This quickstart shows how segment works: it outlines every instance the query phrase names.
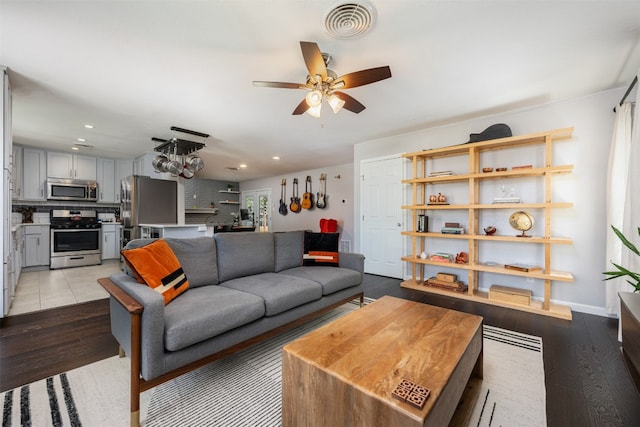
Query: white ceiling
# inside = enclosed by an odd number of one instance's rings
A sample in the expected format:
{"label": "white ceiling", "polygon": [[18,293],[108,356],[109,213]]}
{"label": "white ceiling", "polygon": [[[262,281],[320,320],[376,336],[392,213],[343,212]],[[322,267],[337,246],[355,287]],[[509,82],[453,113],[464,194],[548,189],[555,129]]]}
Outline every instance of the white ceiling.
{"label": "white ceiling", "polygon": [[[353,144],[411,130],[628,85],[640,66],[640,1],[458,1],[372,0],[379,18],[370,32],[359,39],[341,40],[330,37],[323,28],[322,15],[335,0],[91,1],[0,1],[0,64],[9,67],[13,94],[13,134],[16,143],[66,151],[82,136],[92,147],[81,151],[92,155],[129,158],[154,150],[151,137],[172,138],[171,125],[212,134],[202,152],[206,167],[198,176],[238,181],[352,162]],[[368,108],[358,115],[344,110],[335,116],[325,104],[321,119],[290,114],[305,95],[305,91],[254,87],[252,80],[304,82],[307,74],[298,41],[314,41],[334,58],[330,66],[338,75],[389,64],[393,78],[345,91]],[[243,164],[248,168],[233,172],[225,169]],[[85,122],[96,126],[93,130],[84,129]]]}

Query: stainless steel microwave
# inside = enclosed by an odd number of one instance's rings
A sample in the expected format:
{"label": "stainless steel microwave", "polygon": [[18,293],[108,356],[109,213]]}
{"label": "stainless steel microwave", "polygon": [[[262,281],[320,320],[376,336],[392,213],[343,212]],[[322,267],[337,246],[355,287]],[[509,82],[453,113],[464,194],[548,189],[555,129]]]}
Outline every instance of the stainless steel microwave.
{"label": "stainless steel microwave", "polygon": [[71,179],[49,178],[47,180],[47,199],[50,200],[73,201],[86,201],[93,202],[97,201],[98,189],[97,181]]}

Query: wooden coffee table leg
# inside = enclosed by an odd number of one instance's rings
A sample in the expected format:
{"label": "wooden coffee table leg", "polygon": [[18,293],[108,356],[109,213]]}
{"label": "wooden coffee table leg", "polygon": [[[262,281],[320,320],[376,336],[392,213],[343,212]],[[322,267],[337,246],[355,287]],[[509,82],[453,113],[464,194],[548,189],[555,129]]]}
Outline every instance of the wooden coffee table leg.
{"label": "wooden coffee table leg", "polygon": [[482,384],[483,374],[483,351],[480,351],[479,355],[464,392],[457,407],[453,417],[448,427],[466,427],[469,423],[473,410],[479,397]]}

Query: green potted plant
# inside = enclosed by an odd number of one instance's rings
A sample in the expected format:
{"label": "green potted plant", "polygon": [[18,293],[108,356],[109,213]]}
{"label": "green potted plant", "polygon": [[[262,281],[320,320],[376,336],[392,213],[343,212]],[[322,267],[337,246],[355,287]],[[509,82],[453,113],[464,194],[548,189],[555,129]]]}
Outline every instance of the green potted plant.
{"label": "green potted plant", "polygon": [[[609,271],[602,273],[608,276],[603,280],[608,280],[620,277],[628,277],[627,282],[634,287],[634,292],[640,292],[640,273],[633,272],[622,266],[612,262],[612,264],[618,269],[614,271]],[[633,243],[630,242],[615,226],[611,226],[614,232],[626,247],[640,257],[640,252]],[[638,233],[640,236],[640,226],[638,229]]]}

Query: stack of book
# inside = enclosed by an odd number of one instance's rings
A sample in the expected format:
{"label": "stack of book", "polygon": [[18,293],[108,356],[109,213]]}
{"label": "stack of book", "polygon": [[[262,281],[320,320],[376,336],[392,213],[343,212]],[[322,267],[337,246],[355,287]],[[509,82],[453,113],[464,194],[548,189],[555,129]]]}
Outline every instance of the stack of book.
{"label": "stack of book", "polygon": [[442,262],[453,262],[454,258],[453,254],[438,252],[429,255],[429,260],[433,261]]}
{"label": "stack of book", "polygon": [[442,227],[441,232],[443,234],[464,234],[465,231],[463,227],[452,227],[444,226],[446,227]]}
{"label": "stack of book", "polygon": [[520,198],[516,196],[511,196],[513,197],[496,197],[494,198],[492,203],[494,204],[509,203],[520,203]]}
{"label": "stack of book", "polygon": [[449,176],[453,175],[453,171],[449,170],[444,170],[446,171],[434,171],[429,173],[429,177]]}
{"label": "stack of book", "polygon": [[431,277],[425,281],[425,285],[459,292],[463,292],[467,290],[467,285],[457,279],[457,275],[448,273],[437,273],[437,277]]}

